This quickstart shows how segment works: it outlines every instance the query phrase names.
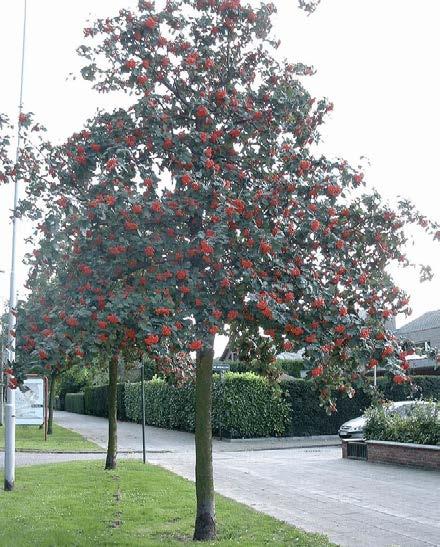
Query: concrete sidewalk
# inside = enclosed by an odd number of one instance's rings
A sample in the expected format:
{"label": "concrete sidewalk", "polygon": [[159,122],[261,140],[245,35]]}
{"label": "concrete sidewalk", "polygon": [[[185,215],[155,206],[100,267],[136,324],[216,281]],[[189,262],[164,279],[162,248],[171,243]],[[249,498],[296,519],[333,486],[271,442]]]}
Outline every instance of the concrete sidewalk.
{"label": "concrete sidewalk", "polygon": [[[320,436],[302,437],[219,440],[213,439],[213,452],[231,452],[261,450],[269,450],[323,446],[340,446],[340,441],[337,435],[333,436]],[[179,452],[190,453],[194,452],[194,435],[190,433],[146,426],[146,449],[148,453],[165,452]],[[107,448],[108,423],[107,419],[98,417],[81,415],[62,411],[58,411],[53,414],[55,422],[64,427],[75,430],[104,448]],[[142,428],[140,424],[118,421],[118,450],[122,452],[142,452]]]}

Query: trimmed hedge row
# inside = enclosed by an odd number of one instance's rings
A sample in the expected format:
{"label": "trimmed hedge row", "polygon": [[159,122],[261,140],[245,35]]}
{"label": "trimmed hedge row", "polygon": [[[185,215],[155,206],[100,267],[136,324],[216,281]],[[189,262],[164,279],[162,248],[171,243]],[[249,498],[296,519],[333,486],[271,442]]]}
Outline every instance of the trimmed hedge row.
{"label": "trimmed hedge row", "polygon": [[[267,380],[252,373],[225,373],[223,380],[215,374],[213,388],[213,434],[233,438],[246,438],[270,436],[281,436],[285,434],[288,426],[289,410],[287,402],[282,398],[280,390],[270,385]],[[195,392],[193,384],[177,387],[170,385],[161,380],[154,380],[145,384],[145,396],[146,424],[160,427],[194,432],[195,426],[194,406]],[[141,384],[127,384],[125,398],[127,419],[138,422],[141,420]]]}
{"label": "trimmed hedge row", "polygon": [[413,376],[413,380],[417,387],[415,392],[411,392],[411,387],[407,384],[396,384],[383,377],[378,378],[378,386],[383,392],[385,397],[390,400],[395,401],[405,400],[409,398],[419,398],[440,400],[440,376]]}
{"label": "trimmed hedge row", "polygon": [[365,433],[366,438],[370,440],[378,440],[405,443],[412,443],[426,445],[440,445],[440,403],[429,405],[417,405],[413,410],[409,416],[402,416],[398,414],[386,414],[383,408],[379,408],[371,409],[368,413],[368,418]]}
{"label": "trimmed hedge row", "polygon": [[327,414],[324,408],[319,406],[319,395],[315,388],[312,381],[303,379],[281,381],[281,388],[290,406],[290,417],[287,435],[296,436],[323,435],[330,435],[337,434],[339,427],[346,421],[362,414],[365,409],[371,404],[371,396],[369,396],[363,391],[359,391],[354,398],[350,399],[346,397],[341,396],[337,398],[337,412],[331,415]]}
{"label": "trimmed hedge row", "polygon": [[67,393],[65,396],[65,409],[66,411],[80,414],[84,414],[84,393],[81,392],[77,393]]}
{"label": "trimmed hedge row", "polygon": [[[108,385],[89,387],[84,389],[84,406],[85,414],[103,417],[108,417]],[[117,416],[119,420],[125,420],[127,419],[125,411],[125,384],[118,384],[117,389]]]}
{"label": "trimmed hedge row", "polygon": [[288,375],[296,378],[300,378],[301,372],[304,368],[304,362],[300,360],[278,360],[276,363],[281,369],[284,373]]}
{"label": "trimmed hedge row", "polygon": [[[235,438],[291,435],[300,436],[327,434],[336,434],[341,424],[354,417],[361,415],[372,403],[372,391],[359,390],[353,400],[341,395],[337,400],[337,412],[329,416],[319,405],[319,397],[310,380],[300,379],[283,381],[279,388],[272,386],[263,377],[250,373],[226,373],[223,380],[215,374],[213,388],[213,433],[219,436]],[[160,379],[155,379],[145,384],[146,423],[153,426],[194,432],[194,386],[190,384],[177,388]],[[66,394],[66,410],[98,416],[107,417],[107,386],[85,388],[84,393]],[[140,383],[118,384],[118,419],[141,422],[140,396]],[[440,376],[420,376],[413,379],[420,389],[412,396],[440,400]],[[411,394],[410,385],[396,385],[386,378],[378,378],[378,386],[387,398],[395,401],[408,399]]]}
{"label": "trimmed hedge row", "polygon": [[[304,367],[303,361],[299,360],[280,360],[275,361],[275,367],[282,372],[293,377],[300,378],[300,373]],[[253,363],[241,361],[236,361],[232,362],[229,362],[231,372],[243,373],[250,372],[261,373],[261,370],[258,370],[258,365],[256,369],[256,367]]]}
{"label": "trimmed hedge row", "polygon": [[[319,396],[313,385],[312,381],[305,379],[296,379],[281,382],[281,388],[290,406],[290,419],[287,434],[297,436],[332,434],[337,434],[339,427],[345,422],[362,414],[372,403],[373,391],[359,390],[352,399],[342,395],[338,396],[336,402],[337,412],[331,415],[327,415],[324,409],[319,406]],[[412,378],[419,389],[412,394],[410,385],[397,385],[385,377],[378,378],[377,383],[385,398],[394,401],[407,400],[411,395],[415,398],[434,399],[440,400],[440,376],[416,376]]]}

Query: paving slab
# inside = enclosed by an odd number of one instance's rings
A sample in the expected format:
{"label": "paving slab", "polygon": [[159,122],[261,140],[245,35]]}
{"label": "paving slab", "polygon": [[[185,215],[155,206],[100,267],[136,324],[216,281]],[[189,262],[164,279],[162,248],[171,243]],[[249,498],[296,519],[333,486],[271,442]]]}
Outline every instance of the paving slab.
{"label": "paving slab", "polygon": [[[440,474],[436,472],[367,463],[360,461],[342,460],[340,449],[327,447],[313,450],[303,449],[225,454],[214,453],[214,464],[216,491],[289,523],[310,531],[326,533],[336,544],[355,547],[381,547],[396,546],[409,547],[440,546]],[[194,458],[186,456],[185,461],[172,454],[148,458],[151,462],[160,465],[194,481]]]}

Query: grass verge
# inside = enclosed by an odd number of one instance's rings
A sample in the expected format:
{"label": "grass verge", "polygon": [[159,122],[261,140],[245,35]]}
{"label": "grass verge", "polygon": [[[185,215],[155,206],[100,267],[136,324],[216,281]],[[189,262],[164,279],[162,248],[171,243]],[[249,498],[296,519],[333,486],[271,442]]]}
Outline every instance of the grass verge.
{"label": "grass verge", "polygon": [[[194,484],[161,468],[134,461],[120,461],[116,471],[104,471],[102,462],[79,462],[26,467],[17,469],[16,489],[12,492],[0,492],[0,543],[1,547],[32,546],[80,546],[103,545],[148,546],[168,545],[173,546],[191,542],[194,516],[195,497]],[[278,546],[325,547],[332,545],[324,536],[304,532],[221,496],[217,496],[218,541],[203,544],[221,546],[234,545],[247,546],[274,545]]]}
{"label": "grass verge", "polygon": [[[53,434],[48,436],[46,442],[44,439],[44,431],[37,426],[20,425],[16,427],[16,451],[23,451],[48,452],[101,452],[104,450],[96,444],[86,439],[78,433],[54,424],[53,427]],[[0,425],[0,449],[4,449],[4,427]]]}

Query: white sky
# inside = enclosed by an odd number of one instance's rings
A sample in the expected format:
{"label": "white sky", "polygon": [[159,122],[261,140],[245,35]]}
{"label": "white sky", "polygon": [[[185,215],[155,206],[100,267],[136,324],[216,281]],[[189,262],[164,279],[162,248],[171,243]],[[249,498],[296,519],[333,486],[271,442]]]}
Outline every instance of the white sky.
{"label": "white sky", "polygon": [[[274,31],[282,39],[281,53],[290,60],[313,64],[318,74],[305,80],[305,84],[317,97],[327,96],[336,107],[323,129],[322,152],[343,157],[356,164],[361,155],[369,158],[371,165],[366,172],[368,183],[390,198],[399,194],[411,198],[423,212],[435,220],[440,220],[438,206],[440,195],[437,162],[439,143],[437,133],[440,123],[440,79],[438,67],[440,0],[325,0],[310,18],[298,10],[296,0],[273,0],[278,8]],[[38,120],[47,127],[52,138],[61,140],[80,127],[83,120],[92,115],[97,106],[111,107],[111,98],[91,92],[88,82],[65,80],[68,73],[77,72],[80,64],[74,49],[83,42],[82,31],[88,17],[113,15],[122,7],[136,6],[137,0],[77,0],[70,2],[55,0],[28,0],[28,26],[24,94],[24,109],[35,112]],[[12,0],[0,4],[0,112],[7,112],[13,120],[17,118],[23,0]],[[440,308],[440,283],[439,246],[419,235],[410,254],[415,261],[431,264],[436,274],[434,281],[420,285],[416,272],[396,269],[394,273],[397,284],[410,293],[414,317],[430,310]],[[9,210],[12,202],[12,188],[0,187],[0,270],[6,270],[7,274],[0,274],[0,299],[4,302],[9,292],[10,244]],[[18,267],[20,288],[26,276],[25,267]],[[19,260],[23,254],[23,245],[19,245]],[[398,317],[398,325],[407,320]]]}

